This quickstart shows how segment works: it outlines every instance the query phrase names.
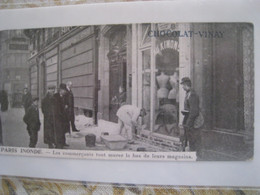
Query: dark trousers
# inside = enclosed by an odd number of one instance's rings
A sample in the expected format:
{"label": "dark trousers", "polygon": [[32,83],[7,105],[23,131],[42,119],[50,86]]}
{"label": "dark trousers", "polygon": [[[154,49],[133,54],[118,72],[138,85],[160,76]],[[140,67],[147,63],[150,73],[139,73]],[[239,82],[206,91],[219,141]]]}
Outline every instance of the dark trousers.
{"label": "dark trousers", "polygon": [[45,117],[44,120],[44,143],[49,145],[49,146],[53,144],[55,144],[54,128],[54,126],[53,117]]}
{"label": "dark trousers", "polygon": [[3,145],[3,138],[2,133],[2,129],[1,116],[0,117],[0,145]]}
{"label": "dark trousers", "polygon": [[38,140],[38,131],[37,130],[29,129],[28,132],[30,137],[30,141],[29,146],[31,148],[35,148]]}
{"label": "dark trousers", "polygon": [[187,146],[187,142],[189,142],[190,151],[194,151],[199,152],[201,148],[200,145],[201,147],[201,131],[199,129],[189,128],[185,128],[185,133],[186,141],[185,146]]}
{"label": "dark trousers", "polygon": [[72,128],[72,130],[76,130],[74,119],[72,120],[69,121],[69,122]]}
{"label": "dark trousers", "polygon": [[69,117],[68,116],[69,120],[69,129],[71,124],[72,131],[76,130],[75,124],[75,120],[74,113],[71,113]]}
{"label": "dark trousers", "polygon": [[187,113],[186,115],[184,115],[183,125],[184,129],[184,147],[186,147],[188,142],[189,142],[190,151],[195,151],[197,152],[197,156],[200,156],[201,150],[201,131],[200,129],[196,129],[192,127],[188,127],[186,124],[188,117]]}
{"label": "dark trousers", "polygon": [[67,126],[66,123],[68,122],[60,120],[62,121],[54,121],[55,125],[54,126],[55,144],[57,149],[63,149],[64,146],[66,141],[65,140],[66,127]]}

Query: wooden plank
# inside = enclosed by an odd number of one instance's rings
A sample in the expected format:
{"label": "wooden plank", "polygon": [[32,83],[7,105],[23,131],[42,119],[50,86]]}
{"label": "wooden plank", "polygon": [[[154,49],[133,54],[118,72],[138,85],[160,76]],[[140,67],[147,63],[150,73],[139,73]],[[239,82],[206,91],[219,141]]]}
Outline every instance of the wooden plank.
{"label": "wooden plank", "polygon": [[37,66],[35,65],[31,67],[31,72],[36,72],[37,70]]}
{"label": "wooden plank", "polygon": [[54,64],[57,64],[57,59],[58,59],[57,55],[54,56],[46,60],[46,66],[50,66]]}
{"label": "wooden plank", "polygon": [[76,77],[64,79],[61,81],[64,83],[68,83],[66,82],[71,81],[73,83],[73,87],[89,86],[93,86],[94,84],[94,75],[85,75],[77,77]]}
{"label": "wooden plank", "polygon": [[31,75],[31,81],[37,80],[37,76],[32,77]]}
{"label": "wooden plank", "polygon": [[31,90],[32,97],[33,96],[37,96],[37,89],[33,90]]}
{"label": "wooden plank", "polygon": [[85,64],[78,66],[62,71],[62,76],[63,80],[65,78],[69,78],[78,76],[82,76],[88,74],[92,74],[93,72],[92,63],[88,64]]}
{"label": "wooden plank", "polygon": [[74,98],[74,103],[75,107],[88,109],[93,110],[93,101],[94,101],[93,99],[83,98]]}
{"label": "wooden plank", "polygon": [[89,63],[93,61],[92,57],[93,53],[92,55],[92,50],[90,50],[88,51],[76,56],[73,56],[73,57],[66,60],[62,61],[62,66],[61,64],[62,70],[75,66],[86,63]]}
{"label": "wooden plank", "polygon": [[57,63],[50,66],[46,67],[46,72],[47,74],[55,72],[57,72],[57,64]]}
{"label": "wooden plank", "polygon": [[46,81],[46,86],[49,87],[47,86],[52,85],[56,86],[57,89],[57,81]]}
{"label": "wooden plank", "polygon": [[49,58],[54,55],[57,54],[57,47],[55,47],[55,48],[46,53],[46,58]]}
{"label": "wooden plank", "polygon": [[32,84],[31,86],[31,90],[37,90],[37,84]]}
{"label": "wooden plank", "polygon": [[55,73],[51,73],[47,75],[46,76],[46,80],[49,81],[57,80],[57,72],[53,72]]}
{"label": "wooden plank", "polygon": [[93,86],[89,86],[91,87],[82,87],[72,88],[72,91],[74,95],[74,97],[83,97],[94,98],[93,90]]}
{"label": "wooden plank", "polygon": [[32,83],[31,81],[31,85],[37,85],[37,81],[33,81]]}
{"label": "wooden plank", "polygon": [[62,61],[67,59],[84,52],[92,49],[93,48],[91,39],[87,39],[87,40],[80,43],[63,51],[62,54]]}
{"label": "wooden plank", "polygon": [[61,48],[62,50],[69,47],[74,44],[87,37],[91,35],[94,32],[92,32],[90,27],[87,27],[87,28],[78,33],[65,41],[61,44]]}

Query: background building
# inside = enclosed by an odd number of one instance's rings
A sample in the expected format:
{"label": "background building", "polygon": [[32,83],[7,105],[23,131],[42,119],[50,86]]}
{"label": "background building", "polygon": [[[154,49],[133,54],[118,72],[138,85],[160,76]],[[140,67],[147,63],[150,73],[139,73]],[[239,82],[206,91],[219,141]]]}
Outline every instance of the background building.
{"label": "background building", "polygon": [[97,74],[96,57],[96,41],[95,26],[89,26],[87,27],[77,27],[55,28],[43,29],[25,30],[26,35],[30,38],[31,42],[30,47],[31,52],[28,61],[30,69],[29,71],[30,79],[30,88],[32,95],[38,95],[41,99],[45,96],[47,87],[49,84],[53,84],[58,87],[60,83],[65,83],[72,80],[73,86],[72,90],[74,95],[75,109],[82,113],[84,112],[86,115],[91,116],[96,119],[97,100],[96,93],[97,83],[95,74]]}
{"label": "background building", "polygon": [[11,106],[21,106],[21,100],[23,88],[28,86],[29,82],[29,69],[27,61],[29,54],[29,39],[24,34],[22,30],[18,30],[14,31],[4,31],[0,32],[0,88],[7,91],[9,97],[9,101],[11,104]]}

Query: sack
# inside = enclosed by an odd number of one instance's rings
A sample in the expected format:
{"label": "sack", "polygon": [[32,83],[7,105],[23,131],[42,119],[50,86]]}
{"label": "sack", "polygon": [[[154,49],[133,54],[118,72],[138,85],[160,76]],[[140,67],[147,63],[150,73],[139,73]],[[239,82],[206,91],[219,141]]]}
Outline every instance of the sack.
{"label": "sack", "polygon": [[201,112],[199,112],[199,114],[194,121],[194,126],[192,127],[197,128],[201,128],[204,124],[204,118]]}

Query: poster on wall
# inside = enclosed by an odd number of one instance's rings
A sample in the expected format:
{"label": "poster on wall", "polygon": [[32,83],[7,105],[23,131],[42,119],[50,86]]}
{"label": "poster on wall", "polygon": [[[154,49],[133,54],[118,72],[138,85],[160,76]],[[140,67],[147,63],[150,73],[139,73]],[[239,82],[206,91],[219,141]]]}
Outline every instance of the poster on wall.
{"label": "poster on wall", "polygon": [[0,155],[14,155],[89,159],[120,160],[192,161],[247,161],[253,159],[254,143],[254,38],[252,23],[141,23],[137,24],[100,25],[10,30],[0,31],[0,70],[1,108]]}

